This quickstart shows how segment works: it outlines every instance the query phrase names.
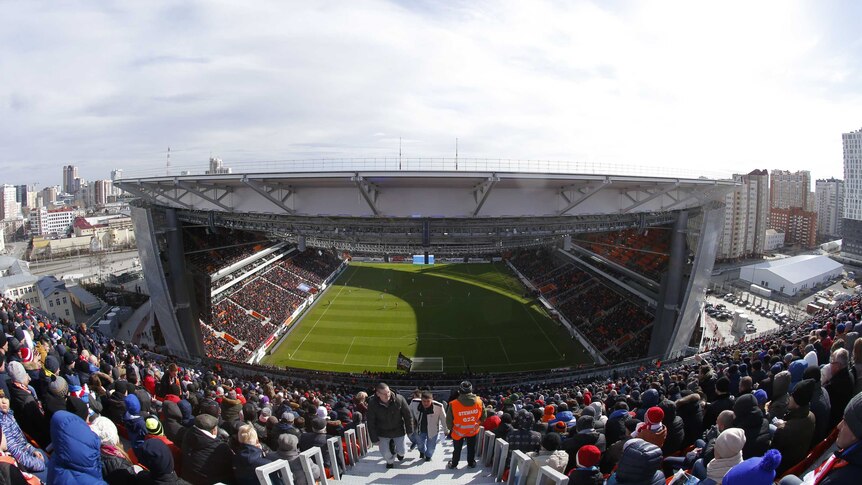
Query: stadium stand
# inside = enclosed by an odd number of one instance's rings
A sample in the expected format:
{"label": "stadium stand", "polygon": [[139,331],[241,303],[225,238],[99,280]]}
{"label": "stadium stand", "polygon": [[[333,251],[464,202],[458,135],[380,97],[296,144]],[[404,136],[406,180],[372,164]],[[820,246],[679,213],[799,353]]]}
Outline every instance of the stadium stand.
{"label": "stadium stand", "polygon": [[539,291],[563,315],[608,358],[614,361],[623,356],[630,360],[645,356],[649,346],[651,327],[654,317],[649,311],[633,303],[630,298],[613,289],[598,278],[570,263],[559,262],[548,249],[518,251],[511,255],[510,261]]}
{"label": "stadium stand", "polygon": [[572,239],[574,243],[610,260],[657,281],[660,279],[662,273],[666,271],[669,258],[670,238],[671,231],[666,228],[657,227],[646,230],[642,233],[633,229],[615,232],[584,234]]}
{"label": "stadium stand", "polygon": [[[805,483],[852,484],[862,470],[862,338],[862,297],[856,295],[830,309],[766,335],[674,362],[649,362],[633,368],[619,365],[601,371],[571,371],[561,384],[548,384],[549,373],[520,374],[518,384],[497,385],[498,376],[474,376],[475,390],[486,406],[484,430],[493,431],[513,449],[527,454],[527,462],[556,466],[572,480],[590,479],[589,483],[665,483],[679,468],[694,480],[731,481],[741,474],[767,484],[788,471],[805,474],[806,468],[818,470]],[[195,364],[107,338],[91,329],[50,320],[23,302],[0,297],[0,321],[3,327],[0,421],[8,450],[3,472],[18,477],[20,472],[33,473],[32,483],[71,483],[97,479],[112,483],[177,483],[177,476],[192,483],[258,483],[254,470],[278,458],[299,459],[287,449],[279,450],[279,436],[286,432],[314,438],[313,424],[323,422],[322,433],[343,444],[346,430],[356,430],[371,405],[358,392],[373,394],[369,384],[393,375],[369,372],[360,376],[316,372],[311,378],[291,370],[278,371],[208,359]],[[441,457],[417,463],[415,453],[391,470],[386,469],[375,450],[341,478],[346,483],[367,483],[371,476],[392,483],[416,483],[426,478],[412,471],[434,467],[433,481],[451,476],[454,483],[467,483],[483,471],[474,474],[446,471]],[[424,378],[401,374],[404,391],[431,383]],[[498,428],[507,413],[512,419],[511,427]]]}

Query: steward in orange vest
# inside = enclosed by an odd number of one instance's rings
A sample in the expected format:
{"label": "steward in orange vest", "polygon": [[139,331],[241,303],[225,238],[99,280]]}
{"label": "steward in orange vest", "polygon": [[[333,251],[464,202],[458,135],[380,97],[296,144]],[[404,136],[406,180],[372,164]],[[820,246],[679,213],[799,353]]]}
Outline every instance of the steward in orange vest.
{"label": "steward in orange vest", "polygon": [[475,455],[476,441],[480,426],[486,417],[486,413],[482,400],[472,392],[472,385],[469,381],[465,381],[459,386],[459,398],[450,402],[450,412],[446,415],[448,428],[450,429],[454,447],[452,460],[448,463],[447,467],[453,469],[457,467],[463,445],[466,440],[468,452],[468,466],[475,467]]}

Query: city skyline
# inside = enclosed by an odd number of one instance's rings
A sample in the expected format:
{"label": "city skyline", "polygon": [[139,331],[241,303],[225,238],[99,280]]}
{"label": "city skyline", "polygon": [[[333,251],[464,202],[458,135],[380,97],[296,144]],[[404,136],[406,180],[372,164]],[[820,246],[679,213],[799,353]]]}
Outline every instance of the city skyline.
{"label": "city skyline", "polygon": [[862,127],[862,91],[855,82],[862,68],[858,53],[862,38],[852,20],[862,15],[862,5],[850,1],[812,4],[799,2],[727,3],[712,8],[680,2],[613,3],[472,3],[454,6],[425,3],[371,2],[345,8],[272,3],[115,5],[18,3],[6,6],[0,24],[0,56],[4,81],[0,86],[0,138],[5,184],[59,185],[62,165],[76,165],[83,180],[109,179],[111,169],[163,168],[169,146],[173,165],[206,168],[210,156],[222,158],[228,167],[242,161],[334,157],[398,157],[400,147],[405,157],[453,157],[458,137],[460,157],[541,159],[701,170],[708,176],[716,172],[747,173],[753,169],[810,170],[812,180],[843,177],[841,134]]}

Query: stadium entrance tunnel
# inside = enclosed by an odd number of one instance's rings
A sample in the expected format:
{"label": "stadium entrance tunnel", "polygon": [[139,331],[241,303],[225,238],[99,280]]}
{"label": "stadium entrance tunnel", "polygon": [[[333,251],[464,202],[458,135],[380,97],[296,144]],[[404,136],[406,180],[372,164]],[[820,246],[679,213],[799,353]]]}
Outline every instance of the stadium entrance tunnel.
{"label": "stadium entrance tunnel", "polygon": [[[291,361],[278,363],[301,367],[304,357],[317,362],[307,367],[329,370],[353,371],[362,370],[395,370],[399,352],[414,360],[413,370],[457,372],[504,372],[572,367],[592,361],[578,342],[572,339],[564,328],[549,317],[504,264],[443,264],[432,266],[415,266],[399,264],[353,263],[320,298],[318,305],[325,305],[307,314],[294,338],[315,340],[315,333],[324,328],[334,333],[317,358],[306,357],[314,346],[305,341]],[[329,366],[324,363],[323,355],[338,361]],[[298,345],[288,342],[286,347],[296,350]],[[348,323],[340,326],[339,317]],[[321,317],[328,318],[318,326]]]}

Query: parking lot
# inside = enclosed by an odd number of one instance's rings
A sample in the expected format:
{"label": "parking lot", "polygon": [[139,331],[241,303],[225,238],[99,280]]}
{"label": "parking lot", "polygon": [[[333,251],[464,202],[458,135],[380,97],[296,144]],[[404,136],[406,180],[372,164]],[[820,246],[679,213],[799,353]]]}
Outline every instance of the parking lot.
{"label": "parking lot", "polygon": [[[776,331],[780,326],[789,322],[789,316],[782,319],[776,319],[773,312],[777,309],[779,314],[787,314],[786,309],[779,303],[747,294],[737,299],[728,300],[725,295],[711,295],[707,297],[704,316],[706,320],[705,331],[705,341],[712,339],[710,346],[738,341],[742,337],[748,339]],[[732,334],[733,314],[738,311],[745,314],[750,321],[745,332],[736,334]]]}

